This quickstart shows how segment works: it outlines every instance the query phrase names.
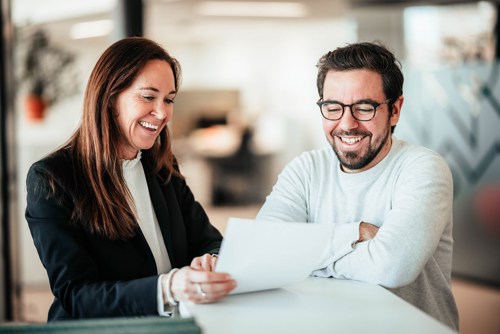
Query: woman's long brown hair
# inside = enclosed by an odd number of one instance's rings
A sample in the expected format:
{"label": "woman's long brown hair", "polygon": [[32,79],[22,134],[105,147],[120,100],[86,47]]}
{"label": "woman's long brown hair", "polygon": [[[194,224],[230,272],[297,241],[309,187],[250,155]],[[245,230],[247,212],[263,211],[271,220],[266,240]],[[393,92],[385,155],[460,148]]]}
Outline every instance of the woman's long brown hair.
{"label": "woman's long brown hair", "polygon": [[[174,75],[176,92],[179,88],[181,72],[178,62],[156,43],[148,39],[139,37],[131,37],[120,40],[109,47],[98,60],[89,78],[84,97],[82,123],[62,149],[68,149],[81,165],[82,181],[86,191],[77,191],[72,220],[81,222],[90,232],[116,240],[132,238],[137,232],[137,225],[132,198],[123,177],[122,162],[119,156],[118,148],[124,139],[117,123],[117,113],[115,109],[115,103],[118,95],[131,84],[149,60],[164,60],[171,65]],[[182,177],[176,169],[168,128],[164,127],[152,148],[147,153],[153,163],[153,171],[159,175],[160,170],[165,169],[169,172],[164,180],[167,183],[172,175]]]}

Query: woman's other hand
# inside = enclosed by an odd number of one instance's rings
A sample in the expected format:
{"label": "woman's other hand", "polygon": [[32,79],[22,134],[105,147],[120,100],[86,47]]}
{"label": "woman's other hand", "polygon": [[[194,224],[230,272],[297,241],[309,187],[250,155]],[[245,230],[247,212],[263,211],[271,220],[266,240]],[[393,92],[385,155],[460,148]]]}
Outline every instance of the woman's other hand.
{"label": "woman's other hand", "polygon": [[173,297],[176,301],[189,301],[197,304],[202,303],[209,303],[214,302],[228,295],[236,286],[236,281],[231,278],[229,274],[225,273],[221,273],[204,270],[198,270],[185,266],[172,274],[170,290]]}
{"label": "woman's other hand", "polygon": [[197,257],[194,258],[191,263],[191,268],[198,270],[207,271],[214,271],[216,266],[217,260],[218,259],[216,255],[204,254],[203,256]]}

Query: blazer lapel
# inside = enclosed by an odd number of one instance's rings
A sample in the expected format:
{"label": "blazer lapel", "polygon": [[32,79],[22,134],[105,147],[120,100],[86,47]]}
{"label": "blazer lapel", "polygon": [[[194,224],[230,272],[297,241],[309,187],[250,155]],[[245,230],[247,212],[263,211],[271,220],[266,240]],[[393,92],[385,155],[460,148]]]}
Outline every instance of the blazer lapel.
{"label": "blazer lapel", "polygon": [[175,262],[174,256],[172,248],[171,230],[172,230],[169,210],[164,198],[158,179],[146,168],[143,162],[143,166],[150,195],[154,209],[160,228],[172,266]]}

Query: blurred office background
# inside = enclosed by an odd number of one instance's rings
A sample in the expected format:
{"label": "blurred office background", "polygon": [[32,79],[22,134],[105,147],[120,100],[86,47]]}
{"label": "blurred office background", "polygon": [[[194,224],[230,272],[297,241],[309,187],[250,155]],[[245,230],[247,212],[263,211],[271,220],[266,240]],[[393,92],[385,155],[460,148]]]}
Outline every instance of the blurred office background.
{"label": "blurred office background", "polygon": [[[170,125],[174,135],[174,149],[189,184],[215,224],[223,233],[228,216],[254,218],[286,162],[303,151],[327,145],[321,127],[321,117],[315,102],[318,97],[315,86],[316,62],[325,52],[350,42],[380,40],[401,59],[405,76],[405,105],[394,135],[438,151],[447,159],[453,171],[455,187],[455,247],[453,288],[460,308],[462,333],[500,333],[500,207],[500,86],[498,79],[498,3],[483,1],[435,1],[343,0],[274,1],[128,0],[88,0],[81,2],[58,0],[1,0],[2,35],[1,128],[2,213],[0,274],[0,320],[45,321],[50,298],[46,273],[39,260],[24,219],[25,197],[25,176],[30,164],[65,142],[79,122],[83,92],[88,75],[100,54],[116,39],[129,35],[142,35],[156,40],[181,62],[183,70],[182,86],[175,103],[174,118]],[[27,95],[44,89],[50,103],[42,114],[27,108]]]}

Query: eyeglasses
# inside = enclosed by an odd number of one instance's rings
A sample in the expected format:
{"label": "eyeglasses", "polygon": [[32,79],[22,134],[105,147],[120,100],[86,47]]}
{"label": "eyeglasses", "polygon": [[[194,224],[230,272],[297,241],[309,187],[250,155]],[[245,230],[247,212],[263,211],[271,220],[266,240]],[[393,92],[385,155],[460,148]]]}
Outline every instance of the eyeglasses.
{"label": "eyeglasses", "polygon": [[376,109],[380,106],[384,104],[388,104],[392,99],[388,99],[380,103],[374,102],[359,102],[352,104],[345,104],[338,102],[326,100],[319,100],[317,103],[320,109],[321,113],[324,118],[328,120],[335,121],[341,119],[344,113],[346,107],[349,107],[352,115],[356,120],[361,121],[370,121],[375,117]]}

